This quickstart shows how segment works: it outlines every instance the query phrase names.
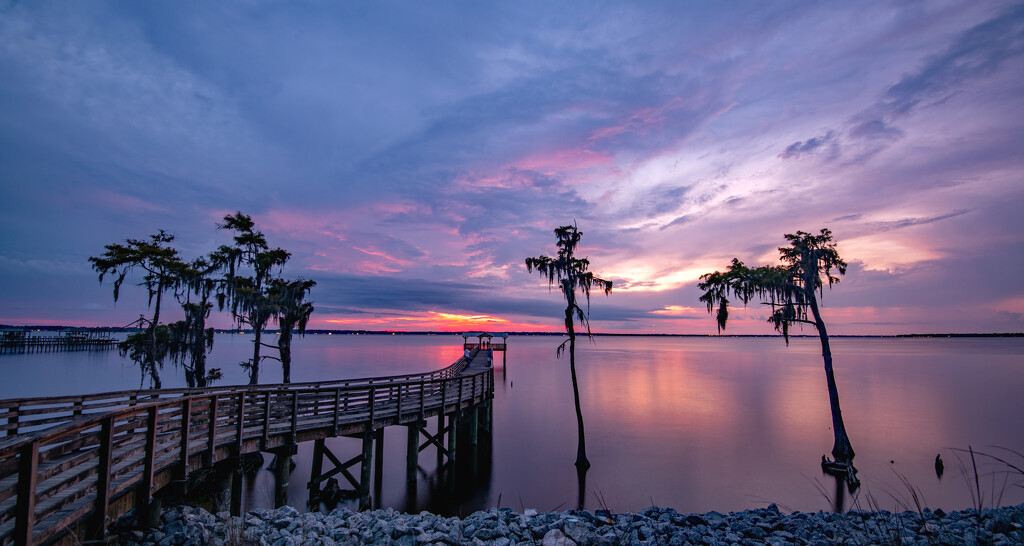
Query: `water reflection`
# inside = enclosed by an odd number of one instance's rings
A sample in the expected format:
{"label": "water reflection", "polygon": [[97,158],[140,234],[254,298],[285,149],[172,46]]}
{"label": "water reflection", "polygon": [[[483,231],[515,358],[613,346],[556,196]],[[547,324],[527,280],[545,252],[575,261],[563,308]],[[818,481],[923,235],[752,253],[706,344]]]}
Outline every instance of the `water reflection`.
{"label": "water reflection", "polygon": [[[433,510],[447,515],[499,506],[548,510],[584,505],[586,509],[638,510],[655,503],[685,512],[724,511],[760,507],[772,502],[795,510],[846,509],[871,495],[880,500],[903,487],[894,471],[910,480],[928,505],[952,509],[967,508],[973,503],[950,448],[1003,446],[1024,452],[1024,430],[1019,425],[1019,393],[1024,391],[1024,339],[834,339],[835,374],[842,391],[847,429],[857,441],[860,490],[852,493],[821,472],[818,459],[833,446],[828,400],[821,377],[821,357],[817,339],[796,338],[788,349],[779,340],[760,338],[604,338],[578,346],[578,369],[591,468],[583,477],[575,472],[575,419],[567,362],[553,358],[557,337],[512,337],[506,363],[496,371],[493,432],[476,457],[463,457],[451,472],[438,467],[430,447],[421,453],[415,481],[406,480],[406,429],[389,426],[384,435],[383,480],[373,502],[408,511]],[[295,344],[295,380],[416,372],[447,365],[461,353],[460,336],[306,336]],[[137,385],[137,369],[125,366],[115,353],[0,355],[0,397],[120,390]],[[272,507],[275,503],[274,474],[269,455],[259,471],[243,480],[245,508]],[[299,445],[287,490],[287,504],[305,510],[312,464],[312,444]],[[210,364],[245,379],[232,363],[243,359],[251,347],[243,336],[218,336]],[[343,461],[361,452],[360,439],[334,438],[325,442]],[[1024,503],[1024,489],[1006,489],[1003,504]],[[944,478],[936,476],[936,453],[946,460]],[[356,509],[358,501],[342,499],[340,505]],[[273,380],[273,367],[266,367],[265,380]],[[999,483],[981,483],[998,491]]]}

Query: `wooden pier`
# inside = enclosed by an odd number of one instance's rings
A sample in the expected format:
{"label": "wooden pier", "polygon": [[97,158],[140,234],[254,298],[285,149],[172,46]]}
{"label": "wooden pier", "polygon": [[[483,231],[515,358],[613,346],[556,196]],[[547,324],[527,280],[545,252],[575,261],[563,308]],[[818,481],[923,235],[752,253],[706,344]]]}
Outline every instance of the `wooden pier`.
{"label": "wooden pier", "polygon": [[[245,456],[263,451],[277,454],[276,470],[287,483],[288,461],[299,442],[315,441],[311,498],[332,476],[342,475],[363,500],[369,495],[371,465],[376,464],[379,481],[384,427],[398,425],[409,427],[408,468],[415,469],[419,452],[434,446],[439,464],[456,461],[456,431],[469,425],[472,446],[479,430],[489,430],[494,382],[491,350],[474,346],[451,366],[431,373],[326,382],[194,389],[132,391],[76,396],[0,400],[0,490],[0,544],[75,543],[104,539],[108,523],[134,508],[141,526],[155,516],[156,494],[168,486],[185,489],[191,471],[227,464],[231,467],[231,510],[237,514],[241,503],[241,475],[238,462]],[[362,438],[362,453],[344,462],[325,448],[324,439],[338,436]],[[425,427],[428,417],[437,417],[438,429],[433,435]],[[359,478],[348,470],[358,464]],[[335,467],[324,471],[324,458]]]}
{"label": "wooden pier", "polygon": [[59,332],[55,335],[41,335],[21,329],[0,330],[0,353],[48,352],[54,351],[97,350],[107,350],[117,347],[118,340],[111,337],[109,332],[86,330],[66,330]]}

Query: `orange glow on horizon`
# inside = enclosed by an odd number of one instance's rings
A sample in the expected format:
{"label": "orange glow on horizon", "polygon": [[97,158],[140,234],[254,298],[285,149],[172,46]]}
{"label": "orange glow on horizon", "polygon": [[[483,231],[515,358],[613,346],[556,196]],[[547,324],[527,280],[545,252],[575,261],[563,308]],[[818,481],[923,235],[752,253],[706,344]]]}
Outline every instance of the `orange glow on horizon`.
{"label": "orange glow on horizon", "polygon": [[467,315],[432,311],[423,314],[346,318],[314,318],[311,322],[311,326],[319,323],[346,327],[350,329],[369,330],[434,331],[457,332],[476,330],[493,331],[541,332],[555,331],[557,327],[553,325],[518,322],[490,315]]}

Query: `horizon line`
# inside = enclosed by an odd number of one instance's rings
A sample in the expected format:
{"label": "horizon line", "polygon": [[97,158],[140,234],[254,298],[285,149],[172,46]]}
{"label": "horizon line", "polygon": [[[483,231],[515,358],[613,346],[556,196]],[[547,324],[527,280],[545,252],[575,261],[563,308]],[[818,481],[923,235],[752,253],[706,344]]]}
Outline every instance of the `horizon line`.
{"label": "horizon line", "polygon": [[[376,330],[352,329],[307,329],[304,334],[318,335],[460,335],[468,331],[427,330],[396,330],[392,329]],[[927,337],[1024,337],[1024,332],[987,333],[981,332],[958,333],[948,332],[929,333],[885,334],[830,334],[829,338],[904,338]],[[588,336],[662,337],[785,337],[781,334],[694,334],[593,332]],[[30,331],[90,330],[97,331],[141,331],[141,328],[126,328],[119,326],[99,326],[91,327],[56,325],[12,325],[0,324],[0,329],[18,329]],[[509,335],[524,336],[564,336],[566,332],[552,331],[535,332],[529,331],[500,331]],[[214,333],[251,333],[252,329],[236,329],[214,328]],[[818,334],[789,334],[790,338],[817,338]],[[265,329],[264,333],[272,334],[279,333],[281,329]],[[493,331],[477,329],[471,331],[478,332],[499,333],[498,329]],[[589,334],[577,334],[586,338]]]}

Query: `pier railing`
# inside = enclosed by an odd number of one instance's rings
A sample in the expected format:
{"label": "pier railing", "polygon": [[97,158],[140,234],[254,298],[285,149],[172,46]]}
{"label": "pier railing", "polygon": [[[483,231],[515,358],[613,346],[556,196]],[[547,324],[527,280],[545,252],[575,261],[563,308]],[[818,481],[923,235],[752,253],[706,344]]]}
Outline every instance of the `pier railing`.
{"label": "pier railing", "polygon": [[[461,373],[471,360],[467,358],[461,358],[450,366],[431,372],[390,376],[330,381],[294,383],[265,386],[233,386],[184,389],[135,390],[79,395],[20,398],[0,400],[0,434],[7,437],[69,422],[81,416],[110,411],[158,399],[207,395],[217,393],[233,393],[238,391],[272,387],[280,389],[341,388],[383,385],[405,382],[432,381],[454,377]],[[0,449],[6,442],[0,438]]]}
{"label": "pier railing", "polygon": [[68,529],[85,527],[87,536],[100,536],[108,523],[131,509],[147,506],[153,493],[171,482],[185,480],[189,471],[243,454],[329,437],[365,433],[391,425],[418,423],[431,416],[448,413],[484,402],[493,394],[493,368],[468,366],[470,361],[464,357],[451,366],[431,373],[341,381],[168,391],[130,391],[97,395],[9,400],[2,401],[8,420],[7,433],[18,432],[0,442],[0,543],[31,544],[53,540]]}

